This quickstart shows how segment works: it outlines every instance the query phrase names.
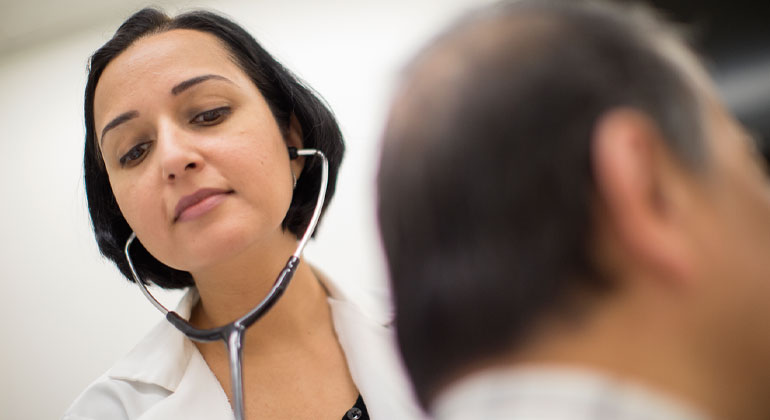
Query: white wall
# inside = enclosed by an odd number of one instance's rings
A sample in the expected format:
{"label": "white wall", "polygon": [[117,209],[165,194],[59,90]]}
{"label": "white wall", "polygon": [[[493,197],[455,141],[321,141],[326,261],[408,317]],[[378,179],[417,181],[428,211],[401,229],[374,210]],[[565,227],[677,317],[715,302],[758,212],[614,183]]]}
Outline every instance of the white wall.
{"label": "white wall", "polygon": [[[99,257],[90,230],[85,205],[81,165],[83,135],[82,100],[87,56],[110,37],[120,21],[89,26],[50,42],[0,57],[0,225],[0,419],[33,419],[58,418],[78,393],[129,349],[161,317],[133,285],[124,280],[111,265]],[[177,1],[168,11],[200,5],[223,11],[248,28],[268,49],[325,97],[338,117],[347,140],[348,152],[342,169],[336,197],[319,232],[318,239],[306,252],[307,258],[338,279],[347,282],[362,282],[373,288],[383,283],[385,277],[377,240],[373,202],[373,178],[376,168],[379,134],[399,68],[428,37],[463,10],[488,0],[292,1],[243,1],[199,3]]]}

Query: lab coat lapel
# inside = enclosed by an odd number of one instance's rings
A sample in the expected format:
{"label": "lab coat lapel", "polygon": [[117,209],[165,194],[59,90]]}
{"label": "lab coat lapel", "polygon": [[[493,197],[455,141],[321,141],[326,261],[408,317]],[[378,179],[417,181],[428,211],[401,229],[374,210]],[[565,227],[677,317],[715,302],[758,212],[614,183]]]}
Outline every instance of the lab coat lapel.
{"label": "lab coat lapel", "polygon": [[333,288],[329,286],[331,296],[329,299],[335,330],[346,357],[351,375],[366,404],[370,417],[375,420],[404,419],[415,419],[428,418],[418,408],[414,399],[411,385],[406,378],[406,372],[396,347],[394,331],[390,322],[389,310],[386,306],[364,309],[351,300],[335,292]]}
{"label": "lab coat lapel", "polygon": [[234,415],[226,395],[211,371],[206,364],[200,353],[196,351],[192,355],[188,366],[175,391],[162,401],[152,407],[139,418],[139,420],[157,420],[180,419],[191,420],[234,419]]}

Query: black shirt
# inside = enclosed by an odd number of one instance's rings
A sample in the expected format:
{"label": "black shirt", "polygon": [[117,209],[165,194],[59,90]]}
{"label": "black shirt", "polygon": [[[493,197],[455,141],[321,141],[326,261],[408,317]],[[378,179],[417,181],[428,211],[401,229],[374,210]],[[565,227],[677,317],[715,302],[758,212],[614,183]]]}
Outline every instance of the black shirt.
{"label": "black shirt", "polygon": [[353,407],[346,412],[342,419],[343,420],[370,420],[365,404],[360,394]]}

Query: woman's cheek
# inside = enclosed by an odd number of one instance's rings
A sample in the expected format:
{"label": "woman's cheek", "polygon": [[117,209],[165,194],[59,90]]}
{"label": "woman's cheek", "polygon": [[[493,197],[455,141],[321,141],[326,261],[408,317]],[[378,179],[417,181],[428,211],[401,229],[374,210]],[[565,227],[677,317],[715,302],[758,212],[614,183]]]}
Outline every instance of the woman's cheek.
{"label": "woman's cheek", "polygon": [[154,236],[161,233],[159,223],[157,223],[158,216],[162,213],[158,208],[162,208],[162,200],[159,194],[153,194],[148,190],[140,188],[137,182],[118,186],[114,191],[117,203],[124,217],[132,229],[141,237],[143,232],[154,232]]}

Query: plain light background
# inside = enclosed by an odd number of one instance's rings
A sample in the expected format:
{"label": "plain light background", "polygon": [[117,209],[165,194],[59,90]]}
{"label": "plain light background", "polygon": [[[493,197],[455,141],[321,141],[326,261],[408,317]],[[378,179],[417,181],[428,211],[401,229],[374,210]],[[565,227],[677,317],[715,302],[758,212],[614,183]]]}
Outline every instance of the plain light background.
{"label": "plain light background", "polygon": [[[0,419],[58,419],[76,396],[124,354],[161,318],[136,287],[121,277],[113,266],[99,256],[91,231],[85,204],[81,162],[84,137],[82,103],[87,57],[108,39],[122,20],[145,4],[140,2],[81,0],[66,2],[0,0],[0,180]],[[154,2],[172,14],[199,6],[220,11],[244,26],[276,57],[322,95],[335,111],[346,138],[348,151],[341,171],[337,194],[314,241],[306,252],[306,258],[343,283],[363,285],[366,290],[382,293],[386,276],[379,246],[374,213],[374,184],[381,129],[398,75],[405,62],[439,30],[463,12],[488,0],[292,1],[231,1],[216,2],[164,1]],[[165,295],[163,299],[173,307],[176,295]]]}

